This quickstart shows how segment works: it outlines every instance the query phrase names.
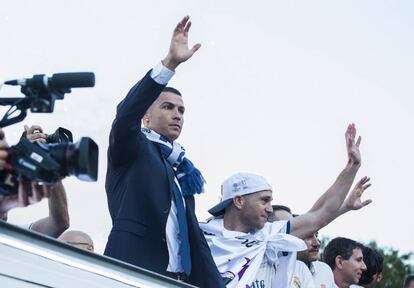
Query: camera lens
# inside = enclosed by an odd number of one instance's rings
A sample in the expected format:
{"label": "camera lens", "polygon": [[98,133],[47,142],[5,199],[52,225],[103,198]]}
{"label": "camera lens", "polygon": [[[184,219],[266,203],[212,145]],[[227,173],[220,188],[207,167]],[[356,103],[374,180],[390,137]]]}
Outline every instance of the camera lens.
{"label": "camera lens", "polygon": [[81,180],[86,181],[96,181],[98,172],[98,157],[99,151],[98,146],[90,137],[82,137],[77,143],[63,143],[47,144],[49,147],[50,154],[61,166],[61,170],[60,172],[61,176],[75,176]]}

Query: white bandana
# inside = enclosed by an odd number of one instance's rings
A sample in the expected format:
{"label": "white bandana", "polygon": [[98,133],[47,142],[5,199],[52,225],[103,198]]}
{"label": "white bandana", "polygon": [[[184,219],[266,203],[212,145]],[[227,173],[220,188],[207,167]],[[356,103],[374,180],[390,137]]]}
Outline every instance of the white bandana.
{"label": "white bandana", "polygon": [[[268,263],[277,267],[284,262],[279,263],[278,252],[295,252],[308,249],[306,245],[301,239],[285,233],[280,233],[281,229],[286,225],[286,221],[278,221],[271,223],[266,223],[264,228],[252,234],[244,234],[236,237],[232,232],[224,229],[222,218],[215,218],[207,223],[200,223],[200,228],[204,231],[205,237],[210,248],[214,260],[222,277],[229,278],[226,288],[246,288],[254,280],[258,272],[260,265],[265,257]],[[289,276],[278,275],[277,279],[278,287],[289,287]],[[272,283],[275,283],[276,275],[274,275]],[[286,284],[279,282],[285,282]]]}

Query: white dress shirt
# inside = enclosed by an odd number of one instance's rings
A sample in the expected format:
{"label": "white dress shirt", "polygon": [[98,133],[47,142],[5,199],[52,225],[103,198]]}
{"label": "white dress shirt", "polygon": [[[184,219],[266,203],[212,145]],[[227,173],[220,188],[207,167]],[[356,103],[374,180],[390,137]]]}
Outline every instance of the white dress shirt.
{"label": "white dress shirt", "polygon": [[[166,239],[169,257],[169,263],[166,271],[173,272],[184,272],[181,262],[181,257],[179,252],[180,242],[179,228],[177,214],[177,209],[175,204],[173,200],[171,200],[171,206],[166,225]],[[166,85],[173,76],[174,76],[175,72],[169,69],[163,65],[161,61],[151,70],[150,75],[155,82],[162,85]],[[181,189],[177,180],[174,177],[174,179],[181,193]],[[186,202],[183,200],[184,206]]]}

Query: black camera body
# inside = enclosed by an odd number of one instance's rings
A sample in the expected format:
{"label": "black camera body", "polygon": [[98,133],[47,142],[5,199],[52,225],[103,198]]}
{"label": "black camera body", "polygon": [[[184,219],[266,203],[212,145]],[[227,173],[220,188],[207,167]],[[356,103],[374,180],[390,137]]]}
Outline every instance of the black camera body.
{"label": "black camera body", "polygon": [[49,143],[70,142],[73,142],[73,137],[71,131],[67,129],[60,127],[52,134],[46,134],[46,142]]}
{"label": "black camera body", "polygon": [[[37,141],[33,143],[28,140],[25,132],[17,144],[7,149],[8,154],[4,168],[0,173],[0,200],[2,195],[10,195],[18,192],[18,177],[23,177],[28,180],[45,183],[54,183],[63,177],[73,175],[84,181],[96,181],[98,170],[98,145],[90,138],[86,137],[82,138],[77,142],[73,143],[72,133],[68,130],[63,128],[58,128],[54,133],[46,136],[46,145]],[[43,74],[34,75],[33,78],[12,80],[3,83],[7,85],[18,85],[25,97],[0,98],[0,106],[11,106],[0,121],[1,128],[20,122],[27,116],[27,110],[38,113],[53,113],[55,100],[64,99],[64,95],[71,92],[71,88],[95,87],[95,75],[91,72],[73,72],[71,73],[58,73],[48,77]]]}
{"label": "black camera body", "polygon": [[[54,183],[63,177],[73,175],[84,181],[96,181],[98,172],[98,146],[90,137],[82,137],[78,142],[74,143],[66,141],[60,141],[56,143],[52,143],[44,144],[38,141],[31,142],[23,136],[18,143],[7,150],[8,156],[4,171],[0,172],[0,195],[9,195],[17,193],[18,189],[18,182],[17,177],[20,176],[32,181],[46,183]],[[61,139],[56,135],[51,138]],[[67,131],[71,134],[69,130],[62,128]]]}

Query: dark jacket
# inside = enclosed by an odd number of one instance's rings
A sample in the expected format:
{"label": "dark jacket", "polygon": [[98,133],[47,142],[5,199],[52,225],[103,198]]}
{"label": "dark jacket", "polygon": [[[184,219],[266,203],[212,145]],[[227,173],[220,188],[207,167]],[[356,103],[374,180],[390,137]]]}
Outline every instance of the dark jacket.
{"label": "dark jacket", "polygon": [[[109,209],[113,224],[108,240],[104,254],[158,273],[165,275],[169,260],[165,231],[166,224],[171,205],[171,188],[174,183],[174,172],[170,164],[164,160],[158,147],[144,136],[140,131],[142,118],[149,107],[157,98],[165,86],[157,83],[153,80],[148,72],[145,77],[131,89],[126,97],[117,107],[117,114],[112,126],[108,154],[108,168],[106,178],[106,189]],[[196,286],[210,288],[225,287],[213,260],[208,246],[200,229],[195,215],[194,202],[194,197],[185,197],[186,211],[192,262],[192,270],[188,282]]]}

